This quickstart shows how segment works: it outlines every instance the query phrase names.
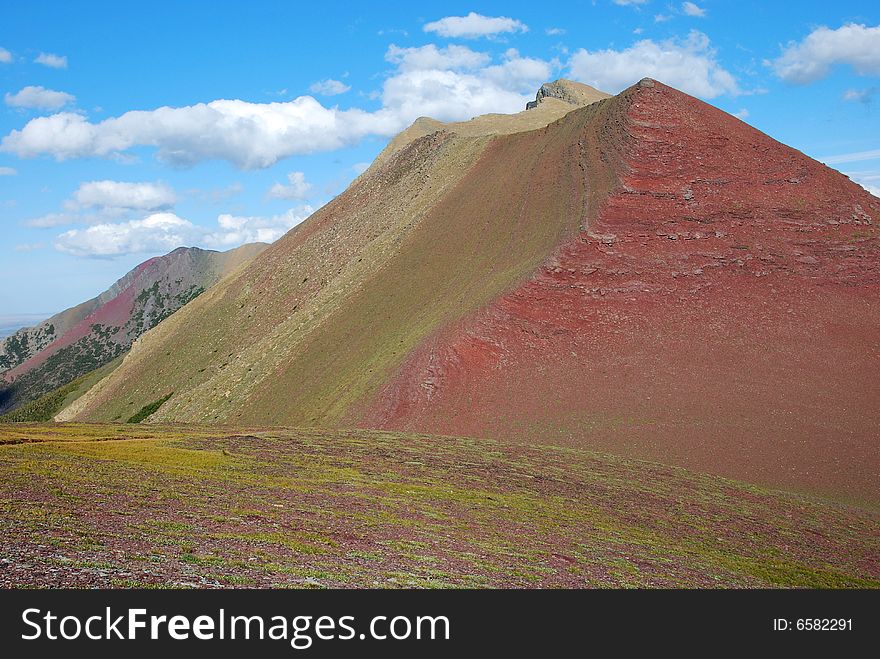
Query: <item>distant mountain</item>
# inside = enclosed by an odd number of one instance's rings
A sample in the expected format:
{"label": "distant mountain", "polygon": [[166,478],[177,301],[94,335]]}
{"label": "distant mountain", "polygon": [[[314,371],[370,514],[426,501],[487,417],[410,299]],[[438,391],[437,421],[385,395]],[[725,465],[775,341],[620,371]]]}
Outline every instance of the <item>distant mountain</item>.
{"label": "distant mountain", "polygon": [[46,319],[50,314],[29,314],[7,315],[0,316],[0,339],[10,336],[20,329],[34,325],[35,323],[39,323]]}
{"label": "distant mountain", "polygon": [[267,248],[265,244],[249,244],[226,253],[192,248],[179,248],[164,256],[153,258],[139,265],[98,297],[55,315],[35,326],[18,330],[0,343],[0,412],[5,412],[42,396],[113,360],[127,351],[137,338],[203,292],[223,277]]}
{"label": "distant mountain", "polygon": [[61,413],[60,419],[120,420],[148,408],[148,420],[303,426],[354,426],[592,447],[774,485],[826,491],[854,498],[875,494],[880,430],[880,239],[880,201],[839,173],[705,103],[647,78],[612,98],[566,80],[545,85],[528,110],[508,117],[492,115],[453,125],[422,118],[400,135],[348,189],[248,264],[138,342],[119,368]]}

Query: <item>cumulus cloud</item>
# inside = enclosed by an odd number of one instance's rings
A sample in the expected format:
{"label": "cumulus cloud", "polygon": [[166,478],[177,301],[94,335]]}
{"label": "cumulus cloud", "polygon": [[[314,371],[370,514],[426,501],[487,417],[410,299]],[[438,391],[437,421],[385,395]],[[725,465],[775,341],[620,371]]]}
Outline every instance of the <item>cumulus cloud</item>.
{"label": "cumulus cloud", "polygon": [[306,199],[313,186],[305,180],[305,173],[296,171],[287,174],[288,184],[276,183],[268,190],[268,197],[279,199]]}
{"label": "cumulus cloud", "polygon": [[521,110],[526,102],[531,99],[537,86],[548,78],[551,72],[551,64],[542,60],[520,57],[516,50],[510,49],[504,53],[501,63],[492,65],[488,55],[460,46],[441,48],[431,45],[419,48],[399,48],[392,45],[385,57],[399,66],[399,73],[386,80],[383,89],[383,103],[397,114],[407,118],[406,124],[419,116],[428,116],[445,121],[467,120],[476,115],[492,112],[515,112]]}
{"label": "cumulus cloud", "polygon": [[345,93],[351,89],[351,87],[338,80],[332,79],[327,79],[313,83],[308,89],[313,93],[328,96],[333,96]]}
{"label": "cumulus cloud", "polygon": [[14,176],[18,174],[17,170],[11,167],[7,167],[3,166],[5,167],[0,167],[0,176]]}
{"label": "cumulus cloud", "polygon": [[35,58],[34,62],[51,68],[62,69],[66,69],[68,65],[67,57],[49,53],[41,53]]}
{"label": "cumulus cloud", "polygon": [[552,63],[535,58],[521,57],[517,49],[508,49],[505,53],[501,64],[486,67],[481,74],[488,80],[494,83],[496,87],[501,88],[505,87],[523,93],[529,93],[535,90],[537,86],[548,80],[553,72]]}
{"label": "cumulus cloud", "polygon": [[706,13],[705,9],[700,7],[694,3],[688,1],[682,3],[681,9],[684,14],[689,16],[696,17],[705,17]]}
{"label": "cumulus cloud", "polygon": [[750,114],[747,108],[742,108],[738,111],[733,113],[733,116],[738,118],[742,120],[744,120],[749,117]]}
{"label": "cumulus cloud", "polygon": [[218,216],[218,228],[206,234],[203,242],[208,246],[219,249],[226,249],[250,242],[263,242],[270,243],[275,241],[304,220],[313,212],[313,208],[306,205],[290,209],[282,214],[267,217],[259,216],[236,216],[228,214]]}
{"label": "cumulus cloud", "polygon": [[102,180],[83,183],[74,193],[71,199],[64,204],[68,210],[77,210],[91,208],[110,208],[144,210],[164,210],[173,207],[177,200],[177,196],[173,189],[166,184],[153,182],[124,182],[109,180]]}
{"label": "cumulus cloud", "polygon": [[827,76],[834,65],[849,64],[859,75],[880,75],[880,26],[868,27],[862,24],[849,23],[835,30],[824,26],[817,28],[800,42],[790,42],[779,57],[770,63],[777,76],[788,82],[795,84],[807,84]]}
{"label": "cumulus cloud", "polygon": [[553,27],[545,29],[545,34],[551,36],[555,36],[564,35],[566,32],[565,28]]}
{"label": "cumulus cloud", "polygon": [[0,63],[10,63],[12,60],[12,55],[9,51],[4,48],[0,47]]}
{"label": "cumulus cloud", "polygon": [[54,245],[57,250],[80,257],[101,258],[111,258],[128,254],[163,253],[181,246],[200,246],[215,249],[229,249],[248,242],[273,242],[312,213],[311,207],[303,206],[279,215],[268,217],[242,217],[224,214],[218,217],[216,226],[208,228],[197,225],[170,212],[153,213],[142,219],[115,223],[104,223],[64,232],[55,239]]}
{"label": "cumulus cloud", "polygon": [[255,103],[239,100],[222,100],[181,107],[163,107],[148,111],[132,111],[96,123],[76,112],[63,112],[30,120],[21,130],[13,130],[0,141],[0,151],[26,158],[47,154],[59,160],[82,157],[123,157],[129,149],[140,146],[155,147],[157,159],[178,166],[189,166],[205,160],[223,159],[242,169],[266,168],[289,156],[339,149],[369,136],[391,137],[418,117],[426,115],[445,121],[464,120],[487,112],[516,112],[533,97],[536,87],[551,76],[556,63],[522,56],[510,49],[494,64],[491,55],[458,45],[402,48],[392,44],[386,52],[386,60],[395,67],[378,92],[382,108],[372,111],[326,107],[309,95],[284,102]]}
{"label": "cumulus cloud", "polygon": [[75,101],[75,97],[68,93],[47,89],[41,86],[26,86],[18,92],[14,94],[7,93],[4,97],[6,105],[13,107],[52,110],[56,110]]}
{"label": "cumulus cloud", "polygon": [[143,219],[114,224],[110,223],[97,224],[83,229],[74,229],[61,234],[56,239],[54,245],[60,251],[78,256],[101,257],[119,256],[124,254],[169,251],[178,247],[192,244],[198,231],[196,226],[172,213],[165,212],[153,214]]}
{"label": "cumulus cloud", "polygon": [[471,12],[465,16],[450,16],[425,24],[423,28],[424,32],[433,32],[443,37],[452,38],[465,38],[469,39],[492,36],[505,33],[528,32],[528,27],[520,21],[509,17],[491,17]]}
{"label": "cumulus cloud", "polygon": [[733,75],[721,66],[707,36],[693,29],[685,40],[670,39],[658,42],[649,39],[641,40],[625,50],[612,50],[590,51],[582,49],[574,53],[569,63],[571,76],[575,79],[608,92],[618,92],[644,77],[652,77],[693,95],[711,99],[722,94],[736,95],[741,93]]}
{"label": "cumulus cloud", "polygon": [[645,4],[650,0],[613,0],[614,4],[622,6],[637,5]]}
{"label": "cumulus cloud", "polygon": [[265,168],[288,156],[338,148],[354,142],[368,134],[390,135],[400,126],[393,116],[353,109],[344,111],[334,108],[325,108],[312,97],[304,96],[289,102],[251,103],[239,100],[221,100],[178,108],[164,107],[151,111],[133,111],[93,124],[80,114],[64,112],[31,120],[23,129],[13,131],[0,142],[0,150],[26,158],[48,153],[60,160],[88,156],[111,157],[140,145],[156,147],[159,160],[185,167],[203,160],[225,159],[244,169]]}
{"label": "cumulus cloud", "polygon": [[401,72],[405,73],[418,70],[440,69],[447,70],[474,69],[488,64],[491,58],[488,54],[476,51],[464,46],[452,45],[441,48],[433,44],[420,47],[401,48],[391,43],[384,58],[389,62],[395,64]]}
{"label": "cumulus cloud", "polygon": [[25,226],[37,228],[48,228],[77,223],[102,223],[127,217],[138,211],[166,211],[171,209],[178,200],[175,191],[166,184],[155,182],[123,182],[108,180],[101,180],[82,183],[72,196],[63,203],[64,212],[54,212],[25,220]]}

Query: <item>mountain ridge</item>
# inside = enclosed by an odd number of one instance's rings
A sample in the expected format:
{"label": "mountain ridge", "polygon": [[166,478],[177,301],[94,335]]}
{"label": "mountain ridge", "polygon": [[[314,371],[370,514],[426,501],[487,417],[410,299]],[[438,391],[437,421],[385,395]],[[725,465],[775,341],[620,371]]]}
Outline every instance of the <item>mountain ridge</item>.
{"label": "mountain ridge", "polygon": [[127,350],[132,341],[212,285],[218,280],[263,250],[266,245],[255,243],[224,252],[180,247],[163,256],[152,258],[138,265],[93,299],[56,314],[34,327],[21,329],[0,343],[0,373],[4,385],[0,411],[7,411],[20,404],[34,399],[85,374],[89,370],[102,366]]}
{"label": "mountain ridge", "polygon": [[[351,187],[210,294],[203,296],[139,343],[118,369],[58,418],[116,420],[172,391],[176,392],[149,420],[341,427],[351,425],[603,448],[777,486],[869,496],[878,462],[871,439],[878,431],[870,411],[878,398],[871,333],[846,320],[855,312],[880,320],[876,302],[878,200],[839,174],[710,105],[646,78],[618,95],[570,110],[537,129],[469,135],[442,129],[409,140],[372,165]],[[841,455],[821,457],[829,431],[840,437]],[[814,351],[812,362],[797,351],[805,345]],[[742,461],[741,451],[755,452],[753,461]],[[175,360],[162,356],[175,345]]]}

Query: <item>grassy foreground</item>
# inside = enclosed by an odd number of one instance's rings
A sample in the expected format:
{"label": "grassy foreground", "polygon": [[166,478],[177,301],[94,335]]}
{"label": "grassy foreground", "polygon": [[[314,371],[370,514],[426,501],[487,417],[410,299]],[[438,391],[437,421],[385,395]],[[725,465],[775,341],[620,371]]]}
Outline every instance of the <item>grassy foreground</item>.
{"label": "grassy foreground", "polygon": [[880,521],[876,513],[776,492],[660,465],[566,449],[521,446],[478,440],[365,431],[259,430],[118,425],[0,425],[0,586],[150,587],[279,586],[354,587],[623,587],[880,587]]}

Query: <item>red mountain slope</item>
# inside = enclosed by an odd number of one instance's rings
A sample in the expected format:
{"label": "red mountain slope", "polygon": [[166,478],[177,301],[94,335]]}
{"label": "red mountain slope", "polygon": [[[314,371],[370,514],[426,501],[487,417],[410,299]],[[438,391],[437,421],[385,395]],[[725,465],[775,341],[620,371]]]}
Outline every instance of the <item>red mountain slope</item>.
{"label": "red mountain slope", "polygon": [[589,230],[568,240],[528,280],[462,320],[436,331],[411,352],[376,398],[349,416],[362,426],[589,446],[670,462],[748,480],[844,494],[852,498],[875,497],[880,470],[880,262],[875,224],[880,218],[880,201],[843,176],[717,109],[662,84],[646,80],[603,104],[588,132],[579,143],[588,182],[610,179],[616,181],[589,214]]}
{"label": "red mountain slope", "polygon": [[0,413],[17,407],[75,379],[125,353],[137,338],[218,281],[222,277],[263,251],[268,245],[256,243],[225,252],[192,248],[179,248],[164,256],[152,258],[137,266],[97,297],[54,316],[35,327],[22,329],[0,343]]}

